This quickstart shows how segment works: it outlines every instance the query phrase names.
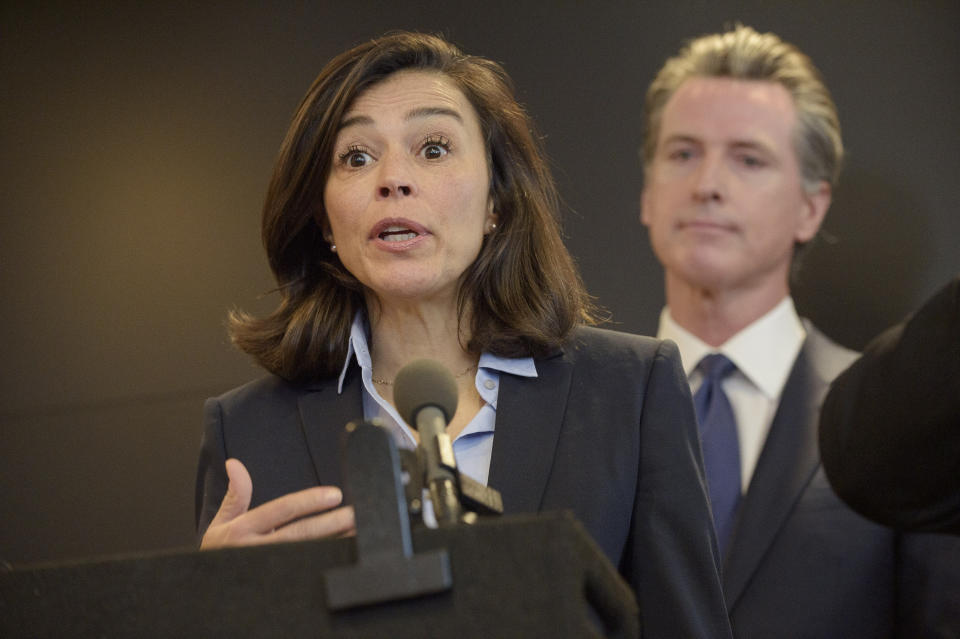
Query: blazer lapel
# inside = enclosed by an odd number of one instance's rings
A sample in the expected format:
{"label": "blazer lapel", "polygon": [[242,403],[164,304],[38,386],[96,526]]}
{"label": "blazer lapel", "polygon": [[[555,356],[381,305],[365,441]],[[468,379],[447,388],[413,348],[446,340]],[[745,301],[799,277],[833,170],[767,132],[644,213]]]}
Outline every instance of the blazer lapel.
{"label": "blazer lapel", "polygon": [[540,508],[554,459],[554,453],[562,426],[572,375],[572,364],[559,354],[536,361],[538,377],[532,378],[501,374],[494,439],[488,485],[502,493],[505,513],[537,512]]}
{"label": "blazer lapel", "polygon": [[812,363],[813,348],[809,337],[800,352],[784,388],[781,400],[741,509],[738,522],[724,566],[723,578],[728,607],[732,609],[764,555],[786,521],[816,470],[819,463],[817,444],[817,418],[819,407],[828,384],[817,373]]}
{"label": "blazer lapel", "polygon": [[337,392],[337,379],[327,380],[310,387],[299,397],[298,402],[302,430],[314,467],[319,485],[341,485],[341,457],[340,452],[342,433],[347,422],[363,420],[362,385],[356,364],[351,364],[344,385],[342,393]]}

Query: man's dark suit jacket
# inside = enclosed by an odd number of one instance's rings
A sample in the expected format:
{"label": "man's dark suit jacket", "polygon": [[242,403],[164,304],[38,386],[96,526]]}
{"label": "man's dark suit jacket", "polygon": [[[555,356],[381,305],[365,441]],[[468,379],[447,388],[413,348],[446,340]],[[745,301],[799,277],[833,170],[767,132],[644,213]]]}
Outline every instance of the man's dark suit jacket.
{"label": "man's dark suit jacket", "polygon": [[[571,509],[636,592],[644,637],[721,637],[730,636],[717,569],[718,559],[702,472],[702,464],[691,400],[675,344],[598,329],[581,328],[560,352],[536,360],[537,378],[527,378],[501,373],[494,442],[488,484],[502,493],[505,514]],[[246,464],[254,483],[253,506],[294,491],[320,484],[340,485],[338,441],[345,422],[362,418],[361,382],[357,366],[352,364],[341,395],[334,379],[299,388],[274,377],[262,379],[208,401],[197,483],[197,516],[199,535],[203,534],[217,510],[226,491],[225,458],[234,457]]]}
{"label": "man's dark suit jacket", "polygon": [[850,639],[892,637],[960,637],[960,540],[948,536],[903,535],[865,519],[843,504],[830,488],[819,461],[817,436],[818,412],[831,380],[855,358],[855,354],[833,343],[807,323],[808,336],[788,378],[776,414],[744,500],[723,569],[724,590],[735,636],[741,639],[796,637]]}
{"label": "man's dark suit jacket", "polygon": [[821,457],[830,482],[839,495],[857,511],[878,522],[907,530],[960,534],[960,277],[955,278],[932,297],[905,323],[887,330],[868,345],[860,359],[835,380],[825,401],[820,426]]}

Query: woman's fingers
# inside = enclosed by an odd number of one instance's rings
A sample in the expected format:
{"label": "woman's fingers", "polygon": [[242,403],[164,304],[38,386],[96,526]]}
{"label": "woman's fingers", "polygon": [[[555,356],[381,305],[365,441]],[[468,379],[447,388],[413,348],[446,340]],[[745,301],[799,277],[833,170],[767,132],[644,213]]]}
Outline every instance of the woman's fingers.
{"label": "woman's fingers", "polygon": [[227,490],[222,503],[201,541],[201,549],[241,546],[339,536],[352,533],[354,528],[353,508],[349,507],[338,508],[343,498],[341,490],[334,486],[321,486],[309,488],[277,498],[250,510],[252,483],[249,473],[239,460],[230,459],[225,463],[229,481]]}
{"label": "woman's fingers", "polygon": [[310,517],[303,518],[277,529],[266,542],[285,542],[350,535],[355,532],[354,510],[352,506],[345,506]]}
{"label": "woman's fingers", "polygon": [[252,482],[249,474],[245,467],[238,459],[226,459],[225,468],[229,481],[226,493],[219,509],[211,522],[211,527],[231,521],[248,511],[252,493]]}
{"label": "woman's fingers", "polygon": [[301,518],[328,510],[337,506],[342,502],[342,492],[336,486],[318,486],[285,495],[258,506],[247,513],[248,526],[255,532],[265,534]]}

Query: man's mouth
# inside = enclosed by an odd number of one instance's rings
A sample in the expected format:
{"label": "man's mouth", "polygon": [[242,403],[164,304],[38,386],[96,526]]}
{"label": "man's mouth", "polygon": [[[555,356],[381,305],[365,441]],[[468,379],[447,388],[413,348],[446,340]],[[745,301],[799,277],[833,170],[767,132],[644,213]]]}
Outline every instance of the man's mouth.
{"label": "man's mouth", "polygon": [[735,227],[733,223],[712,219],[697,218],[684,221],[679,224],[679,228],[684,229],[689,229],[709,231],[733,231]]}

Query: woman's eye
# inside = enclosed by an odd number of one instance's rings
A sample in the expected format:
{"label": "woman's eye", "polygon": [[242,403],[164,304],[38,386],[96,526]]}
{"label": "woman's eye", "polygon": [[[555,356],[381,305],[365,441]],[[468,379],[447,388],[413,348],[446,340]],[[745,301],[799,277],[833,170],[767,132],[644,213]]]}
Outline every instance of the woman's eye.
{"label": "woman's eye", "polygon": [[746,166],[750,168],[758,168],[764,166],[763,160],[755,156],[749,155],[745,155],[741,157],[741,162]]}
{"label": "woman's eye", "polygon": [[366,151],[357,147],[352,147],[339,156],[340,163],[352,168],[361,168],[372,162],[372,156]]}
{"label": "woman's eye", "polygon": [[443,138],[438,138],[425,141],[421,149],[421,153],[426,160],[437,160],[443,158],[449,151],[449,143]]}
{"label": "woman's eye", "polygon": [[430,145],[424,148],[424,156],[428,159],[438,159],[442,157],[447,151],[441,147],[437,145]]}
{"label": "woman's eye", "polygon": [[367,154],[360,152],[354,152],[348,157],[348,162],[351,167],[360,167],[364,166],[368,163],[369,157]]}
{"label": "woman's eye", "polygon": [[679,161],[687,161],[693,157],[693,153],[688,149],[679,149],[670,153],[669,157],[674,160]]}

